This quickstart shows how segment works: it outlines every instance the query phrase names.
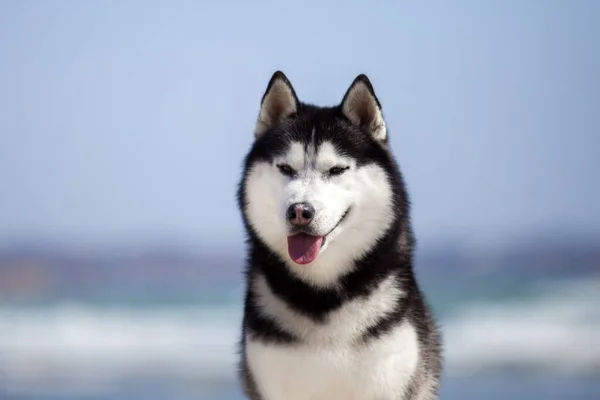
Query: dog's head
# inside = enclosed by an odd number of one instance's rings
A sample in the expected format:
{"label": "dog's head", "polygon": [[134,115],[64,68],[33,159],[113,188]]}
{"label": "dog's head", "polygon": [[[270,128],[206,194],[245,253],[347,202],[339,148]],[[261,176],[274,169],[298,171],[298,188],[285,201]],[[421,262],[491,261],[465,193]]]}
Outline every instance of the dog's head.
{"label": "dog's head", "polygon": [[366,255],[389,230],[406,208],[400,175],[387,146],[387,131],[380,104],[369,80],[365,75],[358,76],[347,91],[339,105],[334,107],[318,107],[300,102],[291,84],[284,74],[278,71],[273,75],[264,94],[255,131],[255,141],[247,157],[238,198],[249,233],[282,258],[295,275],[315,285],[330,285],[340,276],[352,269],[355,261]]}

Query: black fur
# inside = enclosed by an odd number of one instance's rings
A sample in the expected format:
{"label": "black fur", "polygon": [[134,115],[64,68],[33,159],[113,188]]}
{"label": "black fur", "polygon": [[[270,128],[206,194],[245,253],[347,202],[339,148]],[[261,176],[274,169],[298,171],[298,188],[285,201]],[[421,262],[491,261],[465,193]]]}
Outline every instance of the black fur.
{"label": "black fur", "polygon": [[[389,149],[387,140],[376,140],[367,132],[351,123],[342,112],[342,103],[334,107],[321,107],[299,102],[292,89],[297,111],[257,138],[245,159],[243,176],[239,184],[237,198],[247,235],[248,255],[246,270],[247,285],[246,289],[242,339],[241,344],[242,355],[241,359],[242,377],[246,386],[254,388],[247,393],[252,399],[259,399],[250,373],[246,367],[243,352],[245,344],[243,337],[247,334],[264,341],[293,345],[300,342],[299,338],[288,332],[275,321],[258,313],[255,307],[255,296],[249,284],[258,272],[264,275],[272,291],[291,308],[317,322],[326,321],[328,313],[340,307],[346,302],[361,296],[367,296],[386,278],[393,275],[406,295],[398,299],[395,310],[381,318],[364,332],[362,340],[366,342],[380,337],[407,319],[415,326],[423,350],[420,368],[426,368],[434,378],[439,378],[441,371],[441,344],[436,324],[415,279],[412,266],[414,241],[409,214],[410,206],[402,175]],[[386,171],[393,194],[395,216],[387,232],[363,258],[355,261],[356,267],[340,279],[340,289],[315,288],[305,283],[290,272],[282,259],[262,242],[245,216],[245,179],[250,167],[257,161],[272,162],[274,157],[285,152],[291,141],[302,142],[309,146],[314,126],[316,147],[325,141],[331,142],[342,153],[356,159],[359,165],[375,163]],[[380,108],[379,102],[367,77],[361,74],[353,83],[364,82]],[[277,72],[270,81],[264,97],[276,79],[282,79],[291,87],[284,74]]]}

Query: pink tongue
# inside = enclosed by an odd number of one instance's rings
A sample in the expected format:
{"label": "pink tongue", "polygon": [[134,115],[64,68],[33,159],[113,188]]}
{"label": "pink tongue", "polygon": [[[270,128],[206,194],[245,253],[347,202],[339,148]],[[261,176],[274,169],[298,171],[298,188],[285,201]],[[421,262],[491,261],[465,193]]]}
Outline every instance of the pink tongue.
{"label": "pink tongue", "polygon": [[315,260],[318,256],[323,239],[323,236],[313,236],[301,233],[293,236],[288,236],[288,253],[293,261],[299,264],[307,264]]}

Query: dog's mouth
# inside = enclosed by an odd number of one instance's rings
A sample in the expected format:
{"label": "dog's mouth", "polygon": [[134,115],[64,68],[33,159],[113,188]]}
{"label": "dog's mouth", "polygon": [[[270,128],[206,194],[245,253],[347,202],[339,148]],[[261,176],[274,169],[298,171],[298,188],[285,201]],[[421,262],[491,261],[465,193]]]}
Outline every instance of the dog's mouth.
{"label": "dog's mouth", "polygon": [[308,264],[316,259],[320,251],[324,241],[325,236],[314,236],[303,233],[299,233],[292,236],[288,236],[288,252],[291,259],[298,264]]}
{"label": "dog's mouth", "polygon": [[347,209],[335,226],[325,235],[313,235],[303,232],[296,233],[287,237],[288,247],[288,254],[293,261],[298,264],[308,264],[314,261],[325,246],[327,238],[345,219],[351,209]]}

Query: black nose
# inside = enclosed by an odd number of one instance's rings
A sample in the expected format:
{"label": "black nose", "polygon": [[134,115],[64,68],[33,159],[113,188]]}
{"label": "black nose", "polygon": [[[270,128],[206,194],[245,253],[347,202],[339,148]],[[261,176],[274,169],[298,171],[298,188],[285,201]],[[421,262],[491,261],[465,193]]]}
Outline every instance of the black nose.
{"label": "black nose", "polygon": [[287,211],[286,215],[291,224],[299,226],[307,225],[313,218],[315,214],[314,207],[307,203],[295,203],[290,206]]}

